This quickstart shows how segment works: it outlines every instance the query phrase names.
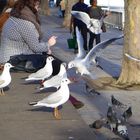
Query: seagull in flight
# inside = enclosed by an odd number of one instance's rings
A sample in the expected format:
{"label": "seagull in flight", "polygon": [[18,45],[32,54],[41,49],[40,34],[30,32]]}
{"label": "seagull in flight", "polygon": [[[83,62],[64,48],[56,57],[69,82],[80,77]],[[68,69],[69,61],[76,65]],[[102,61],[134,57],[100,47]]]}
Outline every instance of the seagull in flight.
{"label": "seagull in flight", "polygon": [[0,94],[1,96],[6,94],[4,93],[3,88],[7,86],[11,83],[11,79],[10,68],[15,67],[13,66],[9,63],[5,63],[4,68],[0,76],[0,91],[1,89]]}
{"label": "seagull in flight", "polygon": [[[91,61],[94,62],[95,65],[97,65],[96,58],[97,55],[98,57],[100,53],[101,55],[101,50],[105,49],[108,45],[115,41],[124,37],[124,35],[119,35],[121,36],[110,38],[112,39],[108,39],[98,44],[91,49],[85,57],[84,56],[83,54],[81,58],[76,58],[68,63],[68,68],[72,68],[75,67],[77,71],[78,72],[82,75],[90,75],[91,77],[89,70],[88,70],[90,67],[90,63]],[[78,48],[79,50],[77,51],[81,51],[79,46]]]}
{"label": "seagull in flight", "polygon": [[78,19],[82,21],[82,22],[86,24],[87,28],[92,32],[96,34],[98,34],[102,32],[101,27],[102,26],[104,17],[103,16],[100,20],[91,18],[90,17],[87,13],[80,11],[71,11],[72,16],[73,16]]}

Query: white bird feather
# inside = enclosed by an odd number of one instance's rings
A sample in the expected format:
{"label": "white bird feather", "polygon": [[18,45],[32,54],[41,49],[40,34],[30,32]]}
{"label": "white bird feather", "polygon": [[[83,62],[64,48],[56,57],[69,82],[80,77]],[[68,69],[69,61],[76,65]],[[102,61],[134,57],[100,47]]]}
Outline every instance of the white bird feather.
{"label": "white bird feather", "polygon": [[98,54],[98,57],[100,53],[101,55],[101,50],[105,49],[106,47],[114,41],[118,39],[120,39],[124,37],[123,35],[118,36],[120,37],[116,37],[109,39],[108,39],[98,44],[92,48],[89,52],[83,59],[79,59],[72,61],[69,62],[68,67],[69,68],[75,67],[80,74],[83,75],[83,74],[90,75],[90,73],[88,69],[89,69],[90,65],[90,63],[91,59],[93,63],[94,62],[96,66],[96,57]]}
{"label": "white bird feather", "polygon": [[78,11],[71,11],[72,16],[73,16],[78,19],[82,21],[82,22],[86,24],[87,28],[92,32],[96,34],[98,34],[102,32],[101,27],[103,23],[103,18],[104,20],[103,16],[100,20],[96,19],[90,18],[88,14],[84,12]]}
{"label": "white bird feather", "polygon": [[9,63],[5,63],[4,68],[0,76],[0,85],[1,93],[5,93],[3,92],[3,88],[7,86],[11,83],[11,79],[10,68],[14,67]]}
{"label": "white bird feather", "polygon": [[63,78],[61,81],[61,84],[60,89],[59,89],[55,92],[43,99],[37,102],[34,106],[43,106],[48,107],[55,108],[63,104],[68,101],[70,95],[70,91],[69,90],[68,84],[72,82],[67,78]]}
{"label": "white bird feather", "polygon": [[61,81],[63,78],[67,78],[66,68],[66,64],[64,63],[63,62],[60,66],[60,70],[58,74],[52,77],[51,78],[44,81],[41,86],[40,89],[41,90],[51,87],[56,87],[56,88],[60,87]]}
{"label": "white bird feather", "polygon": [[48,56],[50,57],[47,57],[45,66],[37,71],[38,72],[33,73],[28,76],[29,77],[24,80],[26,81],[39,80],[43,80],[50,77],[51,76],[53,71],[52,62],[54,59],[52,56]]}

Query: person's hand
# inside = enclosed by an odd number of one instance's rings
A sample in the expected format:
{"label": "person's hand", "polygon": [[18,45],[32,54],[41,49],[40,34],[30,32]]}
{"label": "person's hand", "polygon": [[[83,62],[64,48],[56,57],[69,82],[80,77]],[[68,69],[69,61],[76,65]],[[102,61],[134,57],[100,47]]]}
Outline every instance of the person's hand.
{"label": "person's hand", "polygon": [[49,47],[50,47],[56,44],[56,38],[58,37],[55,36],[53,36],[49,38],[48,43]]}

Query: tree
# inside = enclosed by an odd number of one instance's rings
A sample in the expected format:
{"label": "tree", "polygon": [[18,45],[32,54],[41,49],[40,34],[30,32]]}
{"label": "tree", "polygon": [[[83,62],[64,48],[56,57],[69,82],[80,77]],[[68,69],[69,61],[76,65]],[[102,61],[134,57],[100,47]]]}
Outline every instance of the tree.
{"label": "tree", "polygon": [[[124,34],[124,45],[123,54],[127,53],[135,58],[140,59],[140,23],[140,0],[125,0],[125,17]],[[140,84],[140,63],[130,59],[124,55],[123,57],[122,68],[122,70],[119,79],[117,80],[117,84],[120,85],[128,86],[133,85]]]}
{"label": "tree", "polygon": [[77,0],[66,0],[66,7],[65,16],[63,24],[63,26],[68,27],[70,26],[71,14],[71,9],[73,5],[77,2],[79,1]]}
{"label": "tree", "polygon": [[41,4],[40,13],[44,15],[50,15],[49,3],[48,0],[41,0]]}

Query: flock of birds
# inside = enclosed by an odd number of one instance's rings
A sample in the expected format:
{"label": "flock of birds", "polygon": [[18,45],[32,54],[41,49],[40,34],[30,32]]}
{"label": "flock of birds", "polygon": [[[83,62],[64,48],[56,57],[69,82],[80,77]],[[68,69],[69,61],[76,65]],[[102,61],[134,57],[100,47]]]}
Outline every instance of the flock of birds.
{"label": "flock of birds", "polygon": [[[42,106],[54,108],[54,117],[57,119],[61,119],[61,116],[58,109],[59,106],[62,105],[68,101],[70,94],[70,90],[68,85],[73,82],[75,82],[75,80],[70,80],[67,75],[68,71],[72,68],[76,68],[76,72],[81,74],[79,75],[89,75],[92,77],[91,71],[90,73],[89,69],[90,65],[91,62],[95,64],[94,66],[96,66],[98,62],[97,63],[96,57],[100,55],[102,51],[103,50],[110,44],[114,41],[123,38],[123,35],[109,39],[106,40],[100,43],[95,46],[86,54],[83,48],[83,39],[80,31],[76,28],[77,41],[78,47],[78,53],[74,59],[67,64],[65,63],[61,63],[59,73],[53,76],[52,74],[54,70],[52,63],[55,59],[53,56],[48,56],[46,59],[46,65],[35,73],[31,73],[25,80],[26,82],[31,81],[36,81],[41,80],[41,83],[39,88],[38,86],[38,90],[42,90],[47,88],[54,87],[56,88],[56,91],[51,94],[43,99],[39,101],[33,101],[28,104],[35,106]],[[111,100],[112,104],[108,108],[106,119],[104,118],[100,120],[97,120],[92,124],[89,126],[97,129],[101,128],[105,122],[106,123],[109,124],[111,131],[116,132],[117,132],[122,136],[128,139],[128,137],[127,128],[125,124],[132,115],[132,112],[131,107],[124,111],[120,118],[118,118],[115,108],[119,108],[117,107],[123,108],[125,107],[122,103],[117,100],[112,95]],[[11,79],[10,70],[13,66],[9,63],[5,63],[4,68],[0,76],[0,87],[1,91],[0,95],[4,95],[4,93],[3,89],[11,83]],[[92,31],[94,27],[91,23],[90,18],[86,18],[88,19],[83,21],[85,22],[86,20],[87,27]],[[81,20],[84,18],[80,15],[84,13],[72,12],[72,15]]]}
{"label": "flock of birds", "polygon": [[110,130],[119,136],[126,140],[129,140],[128,130],[127,127],[128,122],[132,115],[132,107],[130,106],[128,106],[124,104],[118,100],[112,95],[111,98],[111,104],[109,104],[107,111],[106,117],[104,117],[100,119],[95,121],[92,124],[88,125],[92,128],[99,129],[106,125],[109,126]]}

